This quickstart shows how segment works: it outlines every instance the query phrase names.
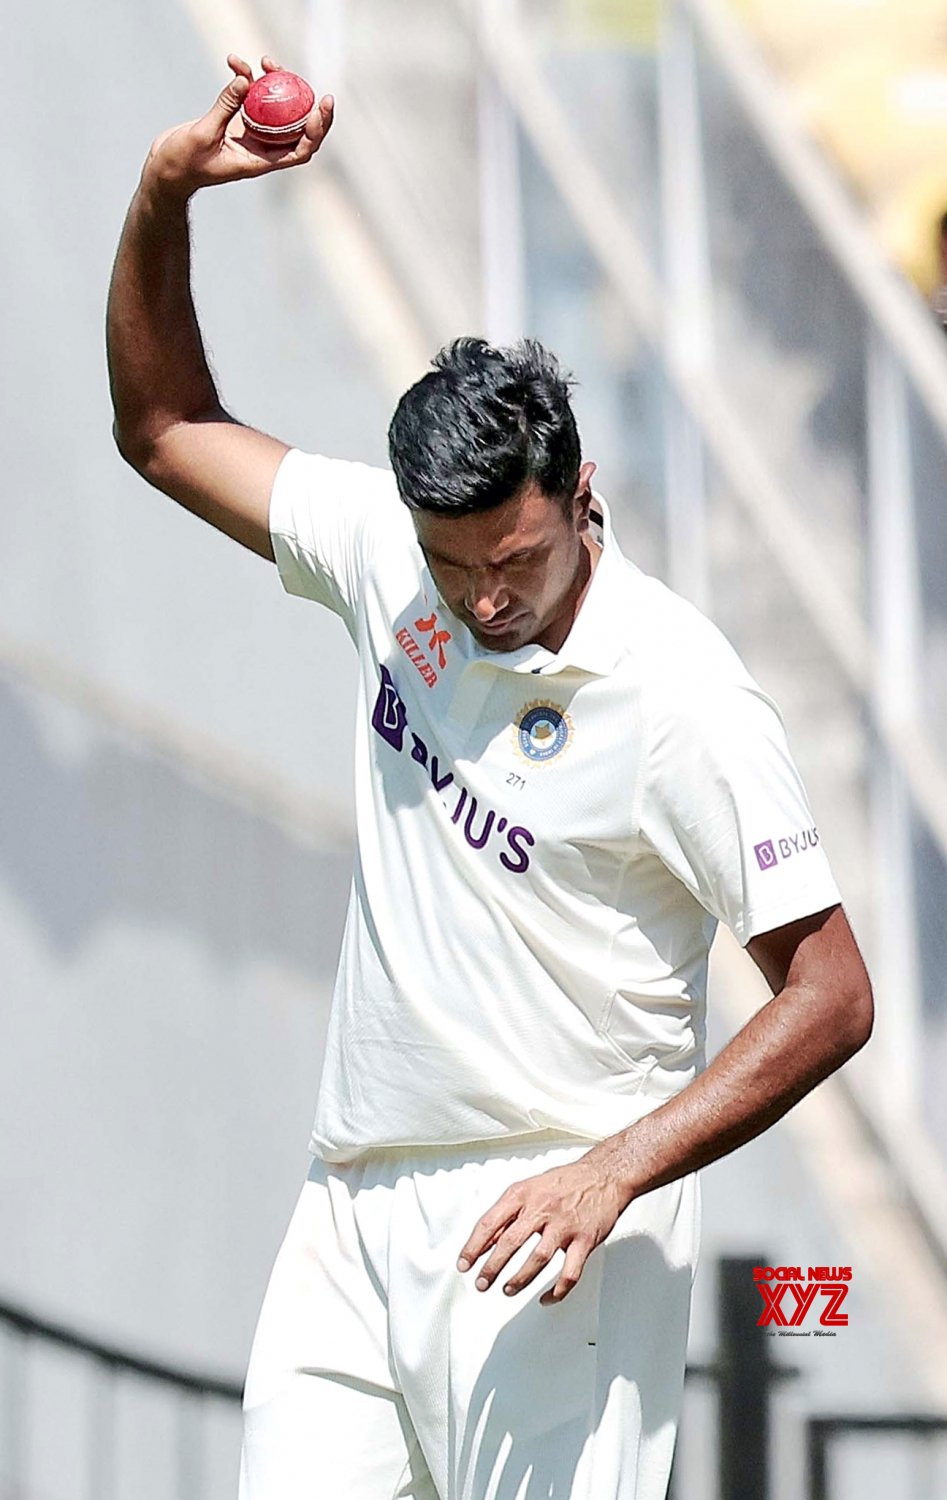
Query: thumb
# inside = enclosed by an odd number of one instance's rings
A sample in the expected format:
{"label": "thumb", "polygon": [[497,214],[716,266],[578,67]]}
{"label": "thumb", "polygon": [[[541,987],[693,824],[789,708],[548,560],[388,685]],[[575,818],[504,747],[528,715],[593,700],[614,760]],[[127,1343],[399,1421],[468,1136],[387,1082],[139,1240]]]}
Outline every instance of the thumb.
{"label": "thumb", "polygon": [[238,74],[222,90],[217,99],[205,118],[214,129],[216,134],[222,135],[227,124],[239,110],[251,84],[244,76]]}

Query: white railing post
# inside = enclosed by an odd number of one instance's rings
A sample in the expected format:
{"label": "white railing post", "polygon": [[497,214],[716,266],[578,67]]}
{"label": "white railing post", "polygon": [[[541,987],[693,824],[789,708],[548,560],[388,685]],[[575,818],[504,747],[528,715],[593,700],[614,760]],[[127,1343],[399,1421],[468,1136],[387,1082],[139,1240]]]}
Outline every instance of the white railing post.
{"label": "white railing post", "polygon": [[[876,724],[894,732],[920,721],[920,602],[907,393],[904,372],[886,339],[871,325],[867,358],[867,405],[869,520],[868,557],[872,646],[871,700]],[[885,1086],[877,1101],[894,1119],[916,1112],[920,1057],[921,1011],[911,798],[903,770],[885,734],[872,736],[871,793],[872,842],[875,888],[874,923],[877,945],[875,975],[879,996],[876,1021]]]}
{"label": "white railing post", "polygon": [[[499,86],[492,68],[479,56],[477,71],[477,112],[482,310],[484,334],[494,345],[506,345],[523,335],[525,315],[525,283],[522,206],[519,161],[518,122],[504,90]],[[478,41],[499,35],[504,24],[517,19],[518,0],[480,0],[473,13]]]}
{"label": "white railing post", "polygon": [[[664,337],[667,364],[694,372],[708,369],[713,359],[711,281],[708,252],[703,154],[692,20],[677,4],[668,4],[663,13],[659,44],[659,122],[662,234]],[[712,606],[707,547],[706,495],[703,446],[699,429],[671,380],[664,378],[665,505],[668,584],[709,615]]]}

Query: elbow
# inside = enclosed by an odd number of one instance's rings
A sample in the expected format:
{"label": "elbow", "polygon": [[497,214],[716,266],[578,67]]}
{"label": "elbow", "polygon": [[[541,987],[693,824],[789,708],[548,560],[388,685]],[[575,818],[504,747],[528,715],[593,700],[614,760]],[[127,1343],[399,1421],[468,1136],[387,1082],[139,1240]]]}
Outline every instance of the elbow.
{"label": "elbow", "polygon": [[122,429],[116,417],[112,425],[112,434],[115,445],[122,459],[131,467],[141,474],[146,472],[152,445]]}
{"label": "elbow", "polygon": [[846,1009],[848,1045],[848,1057],[852,1056],[863,1048],[871,1037],[874,1024],[874,1000],[871,984],[866,974],[864,980],[850,997]]}
{"label": "elbow", "polygon": [[872,1034],[874,1023],[874,1003],[873,992],[870,982],[866,981],[865,992],[863,999],[864,1021],[864,1034],[860,1045],[864,1046]]}

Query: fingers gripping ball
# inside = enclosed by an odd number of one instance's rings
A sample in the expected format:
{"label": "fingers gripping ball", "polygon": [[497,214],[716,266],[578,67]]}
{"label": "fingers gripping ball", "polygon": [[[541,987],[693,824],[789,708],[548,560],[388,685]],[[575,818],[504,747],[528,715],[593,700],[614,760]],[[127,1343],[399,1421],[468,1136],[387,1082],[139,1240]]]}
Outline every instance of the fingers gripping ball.
{"label": "fingers gripping ball", "polygon": [[265,73],[252,84],[242,104],[242,117],[245,129],[259,141],[269,144],[292,144],[300,138],[315,102],[314,91],[303,78],[290,72],[273,70]]}

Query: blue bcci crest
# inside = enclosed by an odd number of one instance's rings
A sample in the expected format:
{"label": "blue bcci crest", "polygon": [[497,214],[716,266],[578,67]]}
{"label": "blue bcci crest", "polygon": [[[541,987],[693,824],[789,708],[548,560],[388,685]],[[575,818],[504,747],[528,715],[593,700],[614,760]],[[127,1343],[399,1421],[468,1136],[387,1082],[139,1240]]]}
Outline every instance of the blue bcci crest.
{"label": "blue bcci crest", "polygon": [[534,763],[545,763],[567,749],[573,738],[573,723],[570,716],[556,705],[546,701],[533,701],[526,706],[514,724],[514,733],[517,749],[525,758]]}

